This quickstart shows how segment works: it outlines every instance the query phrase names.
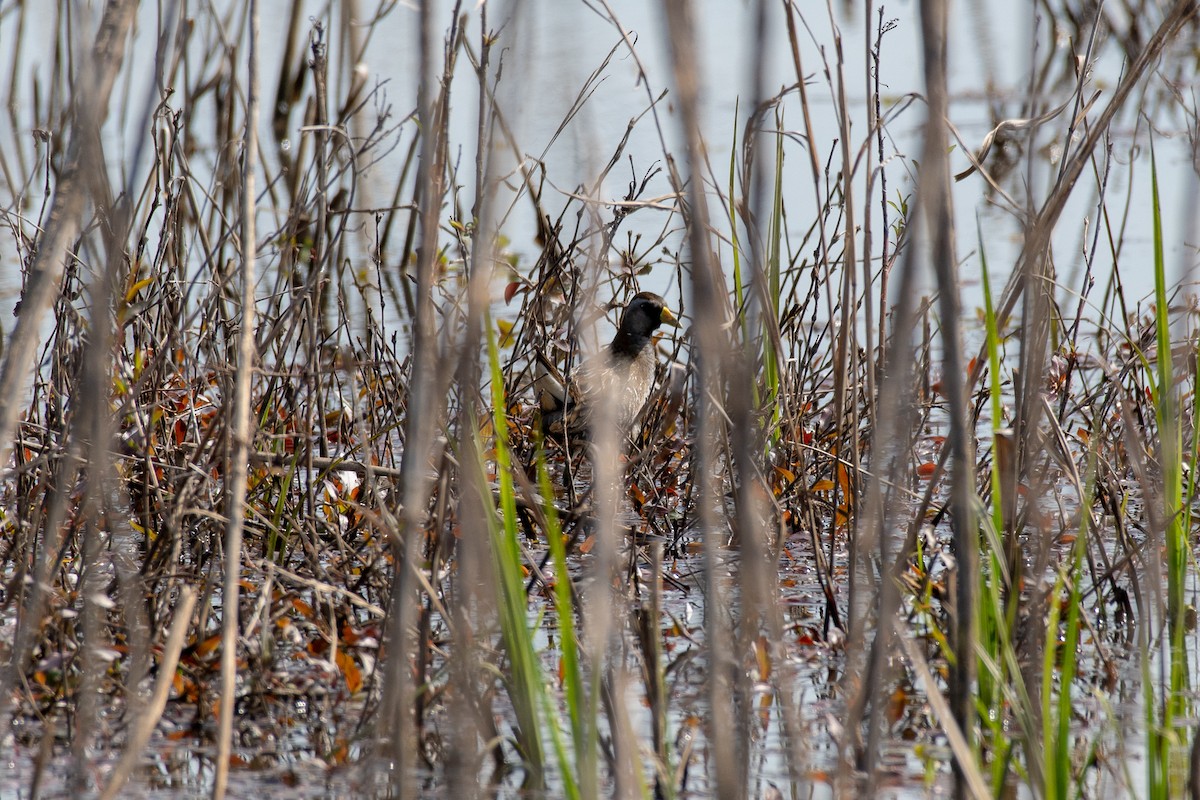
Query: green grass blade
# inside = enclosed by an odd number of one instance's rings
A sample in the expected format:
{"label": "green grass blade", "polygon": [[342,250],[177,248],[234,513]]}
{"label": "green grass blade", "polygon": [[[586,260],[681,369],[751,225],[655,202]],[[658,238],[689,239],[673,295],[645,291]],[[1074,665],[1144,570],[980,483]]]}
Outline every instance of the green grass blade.
{"label": "green grass blade", "polygon": [[538,468],[539,490],[543,500],[547,527],[546,533],[555,574],[554,603],[557,612],[562,660],[562,677],[564,697],[571,727],[576,760],[576,773],[587,797],[598,796],[597,752],[598,736],[585,689],[579,656],[578,639],[575,623],[573,595],[560,522],[553,504],[554,493],[549,474],[539,447]]}
{"label": "green grass blade", "polygon": [[1156,318],[1157,383],[1154,394],[1159,440],[1158,454],[1162,478],[1164,532],[1167,567],[1169,658],[1169,686],[1162,688],[1167,694],[1163,707],[1161,750],[1157,755],[1161,759],[1163,788],[1170,794],[1176,787],[1170,785],[1171,742],[1175,740],[1176,720],[1188,715],[1188,670],[1184,642],[1186,623],[1185,583],[1189,546],[1182,508],[1183,491],[1182,462],[1182,434],[1178,414],[1178,393],[1174,382],[1169,301],[1167,290],[1162,219],[1154,145],[1151,138],[1151,176]]}
{"label": "green grass blade", "polygon": [[[540,789],[545,787],[545,758],[539,709],[549,709],[550,699],[544,697],[546,686],[528,618],[527,598],[524,586],[511,459],[508,441],[504,384],[493,326],[487,317],[484,327],[487,331],[496,468],[500,515],[486,514],[494,555],[493,566],[500,595],[498,599],[502,638],[511,666],[506,681],[518,727],[518,744],[528,769],[525,789]],[[568,793],[574,784],[569,780],[570,770],[562,769]],[[487,452],[480,442],[479,452]],[[481,461],[478,468],[486,469]]]}

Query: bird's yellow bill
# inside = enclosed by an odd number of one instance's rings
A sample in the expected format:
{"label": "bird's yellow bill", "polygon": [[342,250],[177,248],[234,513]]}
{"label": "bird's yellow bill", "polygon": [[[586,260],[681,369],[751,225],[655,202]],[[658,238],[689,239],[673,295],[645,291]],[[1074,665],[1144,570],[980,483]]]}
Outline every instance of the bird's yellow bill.
{"label": "bird's yellow bill", "polygon": [[664,306],[660,315],[660,323],[676,327],[680,327],[680,323],[678,319],[672,311]]}

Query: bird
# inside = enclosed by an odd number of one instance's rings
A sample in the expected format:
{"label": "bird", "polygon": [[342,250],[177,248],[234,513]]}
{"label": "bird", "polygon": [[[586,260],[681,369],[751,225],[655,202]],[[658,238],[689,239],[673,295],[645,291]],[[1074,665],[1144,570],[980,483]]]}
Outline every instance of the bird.
{"label": "bird", "polygon": [[637,419],[653,388],[657,360],[652,334],[662,325],[679,328],[680,322],[661,296],[652,292],[640,292],[634,296],[624,308],[616,333],[611,343],[581,367],[578,385],[568,385],[544,356],[538,355],[538,375],[534,382],[541,410],[541,426],[544,434],[556,438],[581,438],[593,434],[592,424],[597,415],[595,409],[599,403],[613,403],[611,420],[623,437],[636,433]]}

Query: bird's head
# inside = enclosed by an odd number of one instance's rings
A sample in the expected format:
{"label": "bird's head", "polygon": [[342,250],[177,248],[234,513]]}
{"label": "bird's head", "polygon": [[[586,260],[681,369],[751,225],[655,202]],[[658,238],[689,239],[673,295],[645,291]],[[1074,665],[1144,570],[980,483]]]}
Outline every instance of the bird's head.
{"label": "bird's head", "polygon": [[650,292],[640,292],[627,304],[621,319],[620,328],[634,335],[648,337],[651,333],[662,325],[668,325],[672,327],[680,327],[679,320],[666,305],[665,301],[660,295]]}

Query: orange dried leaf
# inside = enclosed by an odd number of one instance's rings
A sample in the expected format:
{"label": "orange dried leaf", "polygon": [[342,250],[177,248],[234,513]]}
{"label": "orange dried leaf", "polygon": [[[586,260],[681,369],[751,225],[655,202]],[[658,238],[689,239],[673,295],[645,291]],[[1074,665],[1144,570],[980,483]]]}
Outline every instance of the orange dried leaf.
{"label": "orange dried leaf", "polygon": [[222,638],[220,634],[215,634],[200,642],[195,649],[196,656],[205,657],[214,653],[220,646]]}
{"label": "orange dried leaf", "polygon": [[769,680],[771,675],[772,667],[771,657],[768,643],[765,636],[760,636],[756,641],[754,647],[760,681],[765,681]]}
{"label": "orange dried leaf", "polygon": [[909,703],[908,694],[903,687],[898,687],[890,696],[887,706],[886,715],[889,723],[894,725],[902,718],[905,710]]}
{"label": "orange dried leaf", "polygon": [[839,463],[837,473],[838,482],[842,490],[847,496],[851,496],[851,483],[850,472],[847,466],[843,463]]}
{"label": "orange dried leaf", "polygon": [[352,694],[356,694],[362,689],[363,679],[361,671],[358,667],[352,655],[343,649],[338,649],[336,656],[336,662],[346,681],[347,687]]}
{"label": "orange dried leaf", "polygon": [[337,765],[345,764],[349,757],[349,751],[348,744],[345,740],[339,739],[337,747],[325,758],[332,764]]}

